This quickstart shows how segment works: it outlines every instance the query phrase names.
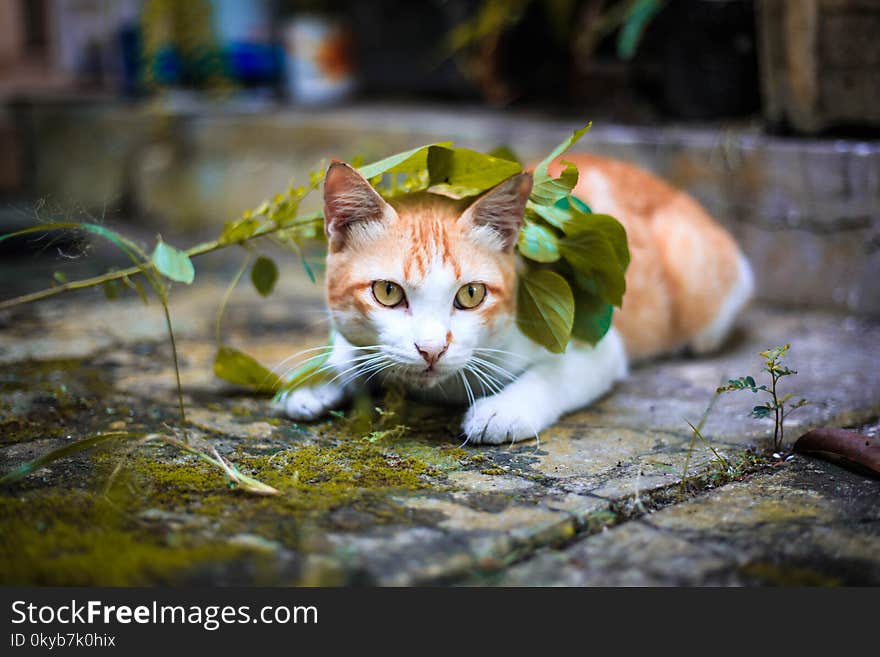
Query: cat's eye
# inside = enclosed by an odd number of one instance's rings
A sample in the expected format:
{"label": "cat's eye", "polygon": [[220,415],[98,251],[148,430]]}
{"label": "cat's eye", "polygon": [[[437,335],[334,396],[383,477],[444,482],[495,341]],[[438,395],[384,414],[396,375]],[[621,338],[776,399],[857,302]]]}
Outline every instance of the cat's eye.
{"label": "cat's eye", "polygon": [[454,306],[459,309],[472,309],[478,306],[484,300],[486,293],[486,286],[481,283],[468,283],[459,289],[455,297]]}
{"label": "cat's eye", "polygon": [[394,307],[401,303],[405,298],[404,292],[400,285],[387,280],[381,280],[373,282],[372,291],[375,299],[382,305],[389,307]]}

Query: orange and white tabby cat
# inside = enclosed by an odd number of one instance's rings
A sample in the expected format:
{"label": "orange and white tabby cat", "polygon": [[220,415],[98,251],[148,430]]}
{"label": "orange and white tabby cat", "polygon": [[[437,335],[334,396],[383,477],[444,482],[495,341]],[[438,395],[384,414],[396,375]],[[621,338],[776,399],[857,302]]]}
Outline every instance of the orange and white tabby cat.
{"label": "orange and white tabby cat", "polygon": [[328,366],[337,373],[327,382],[294,390],[281,401],[289,417],[301,420],[315,419],[345,402],[355,386],[394,379],[423,398],[469,404],[461,429],[471,443],[497,443],[535,437],[564,414],[593,402],[627,374],[628,360],[647,358],[687,346],[700,353],[719,347],[753,290],[751,269],[734,241],[693,198],[628,163],[584,155],[566,155],[578,166],[580,177],[574,193],[598,212],[614,215],[626,227],[631,255],[623,310],[616,311],[612,329],[594,346],[572,342],[563,354],[552,354],[520,333],[515,325],[517,260],[514,249],[533,180],[528,172],[512,177],[470,203],[422,192],[386,201],[350,165],[333,161],[324,179],[325,223],[329,243],[326,284],[327,299],[335,335]]}

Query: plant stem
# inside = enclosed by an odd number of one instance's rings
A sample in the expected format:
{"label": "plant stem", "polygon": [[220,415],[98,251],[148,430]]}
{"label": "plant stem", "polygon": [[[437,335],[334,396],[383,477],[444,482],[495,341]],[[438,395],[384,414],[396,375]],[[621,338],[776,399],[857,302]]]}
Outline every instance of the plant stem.
{"label": "plant stem", "polygon": [[771,369],[771,378],[772,380],[771,393],[773,401],[775,417],[774,430],[774,437],[773,444],[775,450],[778,450],[780,445],[779,439],[780,431],[780,421],[778,400],[776,391],[777,377],[774,371]]}
{"label": "plant stem", "polygon": [[221,344],[221,323],[224,312],[232,293],[239,283],[241,278],[253,259],[253,253],[248,253],[245,258],[242,264],[238,270],[224,293],[216,313],[215,320],[215,339],[218,346]]}
{"label": "plant stem", "polygon": [[[85,279],[70,282],[17,297],[0,302],[0,310],[3,310],[51,297],[69,291],[97,286],[108,282],[143,273],[145,267],[149,266],[149,261],[145,261],[128,268]],[[315,223],[319,217],[309,215],[298,220],[282,226],[275,226],[234,242],[224,242],[219,239],[197,245],[184,252],[190,257],[196,257],[236,244],[242,244],[248,241],[276,233],[285,230]]]}
{"label": "plant stem", "polygon": [[168,332],[171,345],[176,379],[176,389],[181,419],[181,427],[185,440],[189,440],[186,428],[187,424],[187,420],[183,398],[178,357],[176,346],[176,342],[174,334],[167,300],[161,299]]}

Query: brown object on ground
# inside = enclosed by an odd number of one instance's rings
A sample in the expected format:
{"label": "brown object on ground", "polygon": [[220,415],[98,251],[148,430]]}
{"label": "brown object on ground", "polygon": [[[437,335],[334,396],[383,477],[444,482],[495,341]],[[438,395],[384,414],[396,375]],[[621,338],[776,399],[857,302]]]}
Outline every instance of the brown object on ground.
{"label": "brown object on ground", "polygon": [[843,429],[826,427],[812,430],[801,436],[794,444],[794,451],[811,455],[862,471],[867,471],[875,476],[880,476],[880,441],[855,431]]}

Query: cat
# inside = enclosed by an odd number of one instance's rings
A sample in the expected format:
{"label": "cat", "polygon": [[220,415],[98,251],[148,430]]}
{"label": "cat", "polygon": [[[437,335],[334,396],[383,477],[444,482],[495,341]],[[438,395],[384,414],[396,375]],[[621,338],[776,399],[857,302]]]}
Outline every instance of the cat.
{"label": "cat", "polygon": [[344,404],[356,386],[394,379],[417,397],[468,405],[461,427],[466,442],[493,444],[536,437],[564,414],[589,405],[627,375],[629,364],[687,347],[700,354],[719,348],[753,291],[752,271],[734,240],[692,197],[629,163],[595,156],[570,154],[564,158],[575,163],[581,173],[573,194],[585,200],[595,212],[611,214],[626,227],[631,255],[623,308],[615,312],[612,329],[594,346],[571,342],[563,354],[552,354],[520,333],[515,322],[518,255],[514,251],[533,179],[530,173],[517,174],[475,199],[461,201],[424,191],[386,200],[352,167],[336,160],[327,168],[324,185],[324,217],[328,243],[326,297],[335,334],[325,369],[334,375],[315,385],[297,388],[280,400],[288,417],[311,421]]}

